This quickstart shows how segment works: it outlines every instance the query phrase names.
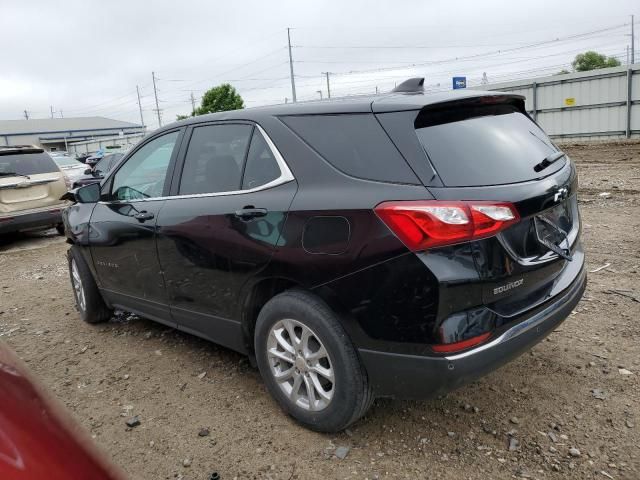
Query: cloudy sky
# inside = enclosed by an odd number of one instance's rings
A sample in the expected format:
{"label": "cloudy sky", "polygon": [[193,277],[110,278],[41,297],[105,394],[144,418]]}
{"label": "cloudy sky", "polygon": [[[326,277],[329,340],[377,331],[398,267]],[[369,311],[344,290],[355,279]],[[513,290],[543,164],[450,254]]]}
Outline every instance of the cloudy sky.
{"label": "cloudy sky", "polygon": [[[280,0],[265,1],[127,0],[0,0],[0,119],[23,119],[25,108],[32,118],[49,117],[52,106],[55,116],[105,116],[140,123],[135,85],[140,87],[144,121],[151,129],[158,126],[151,72],[156,72],[158,95],[163,123],[174,121],[177,113],[190,113],[192,92],[198,104],[204,90],[225,81],[235,85],[249,107],[291,101],[286,29],[290,26],[298,100],[316,99],[327,95],[325,72],[330,72],[331,95],[339,96],[387,91],[404,78],[423,75],[430,89],[449,89],[452,75],[467,76],[469,85],[479,83],[485,71],[490,82],[545,75],[568,67],[575,54],[591,48],[626,62],[626,46],[630,44],[630,14],[636,14],[636,32],[640,38],[640,2],[636,0],[577,0],[525,2],[489,0],[346,1]],[[636,39],[636,58],[640,60],[640,41]]]}

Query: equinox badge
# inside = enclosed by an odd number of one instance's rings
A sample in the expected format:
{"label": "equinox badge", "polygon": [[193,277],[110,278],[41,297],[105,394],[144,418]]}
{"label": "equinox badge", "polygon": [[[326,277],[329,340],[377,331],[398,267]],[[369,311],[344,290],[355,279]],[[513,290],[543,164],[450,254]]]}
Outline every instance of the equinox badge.
{"label": "equinox badge", "polygon": [[493,289],[493,294],[496,295],[500,294],[515,288],[519,287],[523,284],[524,280],[522,278],[508,283],[504,285],[497,287]]}

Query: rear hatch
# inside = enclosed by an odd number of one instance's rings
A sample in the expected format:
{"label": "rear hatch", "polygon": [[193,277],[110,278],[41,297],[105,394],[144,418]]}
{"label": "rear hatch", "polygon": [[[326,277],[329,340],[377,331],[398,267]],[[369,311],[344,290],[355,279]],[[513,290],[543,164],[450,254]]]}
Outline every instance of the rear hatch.
{"label": "rear hatch", "polygon": [[10,148],[6,147],[0,149],[0,215],[14,214],[19,212],[43,209],[65,205],[59,198],[67,191],[63,175],[59,168],[49,155],[41,149],[20,147]]}
{"label": "rear hatch", "polygon": [[[423,152],[421,160],[434,175],[420,176],[435,200],[506,202],[513,204],[520,219],[492,237],[472,241],[473,257],[482,287],[482,303],[504,319],[515,316],[549,299],[568,286],[582,268],[583,259],[579,241],[580,221],[577,204],[577,175],[572,163],[525,112],[523,98],[509,95],[485,95],[428,106],[413,114],[413,128]],[[393,139],[393,130],[404,112],[378,115]]]}

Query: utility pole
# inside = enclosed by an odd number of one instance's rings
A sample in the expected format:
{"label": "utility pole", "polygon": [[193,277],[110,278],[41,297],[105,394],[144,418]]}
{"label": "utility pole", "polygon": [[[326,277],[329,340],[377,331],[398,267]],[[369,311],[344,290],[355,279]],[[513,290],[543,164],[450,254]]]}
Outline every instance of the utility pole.
{"label": "utility pole", "polygon": [[195,103],[195,98],[193,92],[191,92],[190,97],[191,102],[192,106],[192,112],[195,112],[196,108]]}
{"label": "utility pole", "polygon": [[139,108],[140,118],[141,122],[141,126],[144,127],[143,113],[142,109],[140,96],[139,87],[140,86],[136,85],[137,96]]}
{"label": "utility pole", "polygon": [[24,116],[27,121],[29,118],[28,112],[25,108],[24,112]]}
{"label": "utility pole", "polygon": [[53,107],[54,106],[50,105],[51,118],[53,119],[54,118],[54,114]]}
{"label": "utility pole", "polygon": [[156,81],[155,72],[152,72],[152,77],[154,92],[156,108],[159,126],[160,127],[162,126],[161,113],[159,107],[158,97],[157,92]]}
{"label": "utility pole", "polygon": [[635,49],[635,45],[634,26],[634,15],[631,15],[631,64],[635,64],[635,52],[634,54]]}
{"label": "utility pole", "polygon": [[327,91],[327,97],[330,98],[331,98],[330,85],[329,77],[330,73],[331,72],[322,72],[324,73],[326,77]]}
{"label": "utility pole", "polygon": [[295,86],[294,73],[292,55],[292,51],[290,33],[290,28],[287,28],[288,44],[289,62],[290,70],[290,74],[292,93],[292,100],[295,104],[297,100],[296,95],[296,90]]}
{"label": "utility pole", "polygon": [[626,48],[626,64],[629,65],[630,63],[630,54],[629,45],[627,45]]}

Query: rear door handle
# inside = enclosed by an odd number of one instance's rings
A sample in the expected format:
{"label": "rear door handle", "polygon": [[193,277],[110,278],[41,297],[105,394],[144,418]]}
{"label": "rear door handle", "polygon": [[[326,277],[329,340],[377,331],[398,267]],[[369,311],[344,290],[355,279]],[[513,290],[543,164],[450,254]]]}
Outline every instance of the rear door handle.
{"label": "rear door handle", "polygon": [[144,222],[146,221],[154,218],[154,214],[150,212],[144,211],[140,211],[140,212],[134,215],[134,218],[138,220],[140,222]]}
{"label": "rear door handle", "polygon": [[269,210],[263,208],[246,207],[242,209],[235,212],[235,216],[236,216],[242,219],[248,219],[262,217],[266,216]]}

